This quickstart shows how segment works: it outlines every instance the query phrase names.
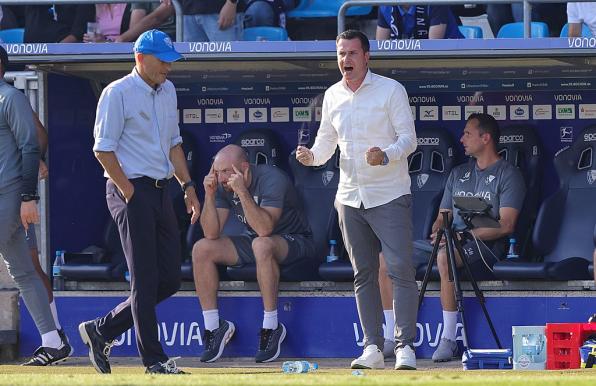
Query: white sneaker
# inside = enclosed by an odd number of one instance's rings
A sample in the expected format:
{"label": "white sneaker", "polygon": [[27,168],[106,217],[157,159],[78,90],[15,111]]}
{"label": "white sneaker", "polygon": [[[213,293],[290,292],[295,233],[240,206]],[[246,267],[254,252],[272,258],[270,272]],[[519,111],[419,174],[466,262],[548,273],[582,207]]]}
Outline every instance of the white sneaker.
{"label": "white sneaker", "polygon": [[383,354],[376,345],[368,345],[364,350],[362,355],[351,362],[351,369],[384,369],[384,358]]}
{"label": "white sneaker", "polygon": [[406,347],[401,347],[396,350],[396,357],[395,370],[416,370],[416,358],[414,350],[408,345],[404,346]]}

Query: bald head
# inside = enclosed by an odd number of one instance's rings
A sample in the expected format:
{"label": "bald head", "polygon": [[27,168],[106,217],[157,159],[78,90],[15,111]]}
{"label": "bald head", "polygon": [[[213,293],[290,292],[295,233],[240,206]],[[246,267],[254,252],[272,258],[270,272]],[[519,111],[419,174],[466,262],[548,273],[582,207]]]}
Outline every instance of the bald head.
{"label": "bald head", "polygon": [[221,149],[216,155],[214,159],[213,168],[216,174],[218,183],[222,184],[225,190],[230,190],[227,184],[229,178],[234,172],[234,168],[238,169],[241,173],[245,173],[249,168],[248,158],[243,148],[237,145],[231,144]]}

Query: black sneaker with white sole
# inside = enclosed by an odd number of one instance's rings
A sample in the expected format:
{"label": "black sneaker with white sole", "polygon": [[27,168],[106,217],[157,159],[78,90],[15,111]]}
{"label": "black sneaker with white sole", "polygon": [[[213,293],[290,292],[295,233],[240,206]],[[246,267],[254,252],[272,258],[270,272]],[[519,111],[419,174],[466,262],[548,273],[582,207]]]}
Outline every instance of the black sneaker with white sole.
{"label": "black sneaker with white sole", "polygon": [[113,345],[113,341],[107,341],[97,330],[96,320],[92,320],[90,321],[79,323],[79,331],[82,341],[89,349],[89,357],[94,368],[100,373],[111,373],[111,369],[109,361],[110,350]]}
{"label": "black sneaker with white sole", "polygon": [[286,328],[282,323],[278,323],[278,326],[275,330],[271,329],[261,329],[260,336],[259,348],[256,354],[255,359],[256,363],[271,362],[279,357],[281,345],[286,335]]}
{"label": "black sneaker with white sole", "polygon": [[235,331],[235,326],[232,322],[220,319],[218,328],[212,331],[205,329],[203,340],[205,349],[200,358],[200,361],[209,363],[215,361],[221,357],[225,346],[233,336]]}
{"label": "black sneaker with white sole", "polygon": [[175,359],[178,359],[179,357],[176,358],[171,358],[164,362],[159,362],[151,366],[147,367],[145,373],[148,374],[189,374],[178,368],[176,365]]}
{"label": "black sneaker with white sole", "polygon": [[68,337],[65,333],[64,329],[62,328],[56,331],[58,332],[58,333],[62,341],[62,342],[66,342],[69,346],[70,347],[70,351],[69,356],[70,356],[74,353],[74,349],[70,344],[69,338]]}
{"label": "black sneaker with white sole", "polygon": [[73,350],[69,343],[63,340],[61,347],[57,349],[48,347],[41,347],[37,348],[30,360],[22,364],[22,366],[45,366],[49,365],[56,364],[65,360],[70,356]]}

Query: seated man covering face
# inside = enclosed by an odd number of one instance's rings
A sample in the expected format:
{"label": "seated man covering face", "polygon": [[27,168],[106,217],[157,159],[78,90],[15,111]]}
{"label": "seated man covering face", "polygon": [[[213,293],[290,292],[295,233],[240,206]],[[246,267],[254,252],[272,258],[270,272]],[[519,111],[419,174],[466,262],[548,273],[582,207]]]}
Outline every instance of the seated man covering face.
{"label": "seated man covering face", "polygon": [[[236,331],[234,323],[220,318],[217,306],[217,292],[219,284],[217,264],[230,266],[256,262],[258,282],[263,299],[264,316],[256,358],[256,362],[267,362],[275,360],[279,356],[281,344],[286,335],[286,327],[277,319],[277,307],[280,266],[314,256],[314,245],[309,225],[302,212],[298,196],[290,179],[282,170],[270,165],[250,165],[243,149],[236,145],[228,145],[218,152],[208,175],[204,178],[205,202],[201,218],[201,223],[205,237],[197,242],[193,249],[193,269],[196,288],[203,312],[205,325],[204,350],[200,361],[213,362],[222,355],[224,347]],[[223,236],[222,230],[230,214],[245,225],[245,233],[235,236]]]}

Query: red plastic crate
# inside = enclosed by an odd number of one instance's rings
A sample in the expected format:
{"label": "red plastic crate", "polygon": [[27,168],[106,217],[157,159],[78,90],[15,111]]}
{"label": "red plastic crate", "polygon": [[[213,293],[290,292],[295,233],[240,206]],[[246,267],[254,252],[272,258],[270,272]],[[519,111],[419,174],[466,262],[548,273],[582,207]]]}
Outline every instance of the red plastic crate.
{"label": "red plastic crate", "polygon": [[579,349],[587,337],[592,334],[596,333],[596,323],[547,323],[545,332],[547,340],[547,360],[546,367],[551,370],[570,369],[580,368],[581,359],[580,358]]}

